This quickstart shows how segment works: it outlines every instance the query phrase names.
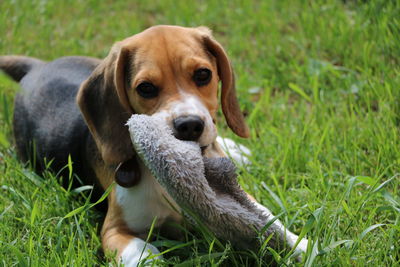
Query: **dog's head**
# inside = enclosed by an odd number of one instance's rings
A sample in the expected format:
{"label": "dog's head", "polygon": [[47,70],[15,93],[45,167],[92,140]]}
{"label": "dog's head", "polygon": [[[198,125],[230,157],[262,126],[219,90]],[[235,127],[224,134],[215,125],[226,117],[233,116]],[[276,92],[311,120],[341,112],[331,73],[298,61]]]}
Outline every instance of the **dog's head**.
{"label": "dog's head", "polygon": [[218,85],[221,80],[221,104],[228,126],[238,135],[242,137],[248,137],[249,133],[238,104],[236,97],[233,72],[230,63],[224,50],[221,46],[212,36],[210,30],[204,27],[196,28],[188,28],[173,26],[155,26],[115,44],[108,55],[92,74],[81,86],[77,99],[79,105],[104,161],[109,164],[115,164],[126,161],[134,155],[125,123],[133,113],[153,115],[158,115],[165,119],[178,139],[197,141],[201,147],[206,147],[215,141],[217,134],[215,123],[215,118],[218,107]]}

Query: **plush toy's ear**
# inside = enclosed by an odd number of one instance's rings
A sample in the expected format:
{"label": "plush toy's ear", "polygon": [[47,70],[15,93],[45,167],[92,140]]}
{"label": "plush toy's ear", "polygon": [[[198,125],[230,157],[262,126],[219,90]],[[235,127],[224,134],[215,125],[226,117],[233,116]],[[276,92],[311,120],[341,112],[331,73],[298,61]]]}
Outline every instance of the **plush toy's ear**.
{"label": "plush toy's ear", "polygon": [[134,156],[134,151],[131,143],[127,126],[125,124],[132,114],[133,111],[129,104],[125,90],[127,69],[131,56],[128,50],[124,49],[117,43],[106,58],[100,64],[80,87],[77,97],[77,102],[83,114],[85,120],[100,152],[102,157],[106,164],[112,165],[116,165],[129,160]]}
{"label": "plush toy's ear", "polygon": [[222,110],[228,125],[238,136],[246,138],[249,137],[249,130],[244,120],[243,114],[240,110],[239,104],[236,95],[235,84],[233,70],[230,63],[228,58],[224,50],[220,44],[211,36],[211,31],[206,28],[202,27],[199,30],[201,31],[205,45],[208,50],[215,57],[217,61],[218,73],[222,84],[221,89],[221,100]]}

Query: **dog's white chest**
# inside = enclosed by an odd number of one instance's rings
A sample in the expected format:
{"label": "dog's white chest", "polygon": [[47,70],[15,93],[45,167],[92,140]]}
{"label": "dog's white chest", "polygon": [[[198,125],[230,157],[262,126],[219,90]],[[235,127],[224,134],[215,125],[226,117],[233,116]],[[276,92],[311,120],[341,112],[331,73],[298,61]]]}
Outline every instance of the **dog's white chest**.
{"label": "dog's white chest", "polygon": [[174,201],[155,179],[147,168],[141,168],[141,180],[139,184],[131,188],[125,188],[117,185],[116,190],[116,196],[117,202],[121,208],[124,221],[130,229],[136,233],[147,233],[151,226],[154,218],[157,218],[155,225],[157,227],[162,225],[167,220],[179,220],[181,217],[179,213],[180,211],[177,205]]}

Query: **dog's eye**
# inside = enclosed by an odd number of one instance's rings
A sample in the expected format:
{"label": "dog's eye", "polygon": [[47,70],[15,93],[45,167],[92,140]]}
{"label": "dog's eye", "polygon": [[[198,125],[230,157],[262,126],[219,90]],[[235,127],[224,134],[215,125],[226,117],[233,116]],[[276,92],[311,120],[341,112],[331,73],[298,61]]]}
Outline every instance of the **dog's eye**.
{"label": "dog's eye", "polygon": [[147,82],[141,82],[136,88],[137,93],[142,97],[145,98],[152,98],[157,97],[159,93],[159,89],[151,83]]}
{"label": "dog's eye", "polygon": [[193,76],[193,80],[196,84],[198,86],[203,86],[209,83],[211,79],[212,75],[211,71],[210,70],[205,68],[202,68],[195,71]]}

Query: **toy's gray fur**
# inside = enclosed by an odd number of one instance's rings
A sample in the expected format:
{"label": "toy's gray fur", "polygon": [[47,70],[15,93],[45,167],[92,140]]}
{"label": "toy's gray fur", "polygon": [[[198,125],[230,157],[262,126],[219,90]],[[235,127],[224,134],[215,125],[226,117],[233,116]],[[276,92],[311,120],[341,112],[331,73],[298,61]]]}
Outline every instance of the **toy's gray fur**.
{"label": "toy's gray fur", "polygon": [[[188,215],[196,216],[199,221],[203,223],[219,238],[231,241],[234,245],[244,248],[257,248],[260,243],[257,231],[261,231],[264,226],[273,218],[267,216],[249,200],[246,194],[239,186],[236,179],[235,166],[228,158],[203,158],[199,146],[194,142],[182,141],[175,138],[170,130],[161,120],[145,115],[133,115],[127,124],[130,132],[132,141],[137,153],[158,181],[183,210],[190,211]],[[279,225],[271,224],[265,232],[264,237],[273,234],[269,246],[278,247],[284,243],[284,233]]]}

